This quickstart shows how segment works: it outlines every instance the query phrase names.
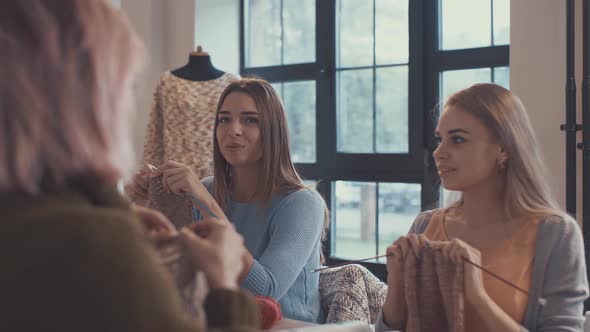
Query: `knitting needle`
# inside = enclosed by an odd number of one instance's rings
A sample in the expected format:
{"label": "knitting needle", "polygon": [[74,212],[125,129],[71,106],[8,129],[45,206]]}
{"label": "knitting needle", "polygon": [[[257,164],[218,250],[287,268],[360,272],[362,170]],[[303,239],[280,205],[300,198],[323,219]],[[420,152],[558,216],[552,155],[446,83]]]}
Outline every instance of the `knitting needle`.
{"label": "knitting needle", "polygon": [[478,268],[492,276],[499,280],[520,291],[528,296],[529,296],[529,292],[519,287],[511,282],[496,274],[488,270],[483,267],[476,264],[470,261],[465,258],[463,258],[464,261]]}
{"label": "knitting needle", "polygon": [[[348,261],[342,263],[334,264],[335,265],[321,267],[312,271],[313,272],[318,272],[323,270],[330,269],[350,264],[376,259],[388,256],[387,254],[383,255],[380,255],[368,258],[358,260]],[[393,254],[390,255],[393,256]]]}
{"label": "knitting needle", "polygon": [[[487,273],[493,277],[505,283],[519,291],[529,296],[529,292],[521,288],[509,281],[479,265],[472,262],[465,258],[463,258],[464,261],[478,268]],[[385,254],[363,259],[345,262],[329,266],[323,267],[316,269],[311,272],[318,272],[323,270],[330,269],[350,264],[371,260],[389,256],[394,256],[391,254],[389,255]]]}
{"label": "knitting needle", "polygon": [[[186,193],[186,196],[195,204],[200,208],[207,212],[208,213],[213,217],[216,219],[218,219],[220,218],[216,215],[210,210],[202,203],[193,196],[193,195]],[[194,206],[193,208],[193,215],[194,213]]]}

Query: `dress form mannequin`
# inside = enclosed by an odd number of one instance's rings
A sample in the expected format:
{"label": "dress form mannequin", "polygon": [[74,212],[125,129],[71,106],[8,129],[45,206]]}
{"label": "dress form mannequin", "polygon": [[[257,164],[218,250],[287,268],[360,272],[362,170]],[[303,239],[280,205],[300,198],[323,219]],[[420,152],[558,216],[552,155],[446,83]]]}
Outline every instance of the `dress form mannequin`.
{"label": "dress form mannequin", "polygon": [[196,51],[190,53],[188,63],[182,67],[171,71],[166,71],[162,74],[154,92],[144,147],[143,162],[158,167],[169,159],[191,166],[201,178],[213,175],[213,140],[210,138],[216,118],[216,107],[221,94],[225,88],[230,82],[239,79],[239,76],[216,69],[212,64],[209,54],[203,51],[202,47],[198,46]]}
{"label": "dress form mannequin", "polygon": [[196,51],[189,53],[189,62],[184,66],[171,71],[172,74],[183,79],[194,81],[203,81],[212,80],[220,77],[225,73],[213,66],[209,54],[203,51],[201,46],[199,44]]}

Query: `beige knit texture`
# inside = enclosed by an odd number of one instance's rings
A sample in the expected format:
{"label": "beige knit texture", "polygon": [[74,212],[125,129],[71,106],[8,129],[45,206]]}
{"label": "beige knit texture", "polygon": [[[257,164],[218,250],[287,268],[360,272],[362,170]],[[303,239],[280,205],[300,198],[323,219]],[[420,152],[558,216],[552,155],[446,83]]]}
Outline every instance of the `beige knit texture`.
{"label": "beige knit texture", "polygon": [[165,72],[161,77],[154,93],[143,153],[143,162],[158,167],[166,161],[173,160],[191,166],[200,178],[213,175],[213,131],[216,107],[221,94],[227,85],[240,77],[227,73],[216,79],[205,81],[190,81],[175,76],[169,72]]}
{"label": "beige knit texture", "polygon": [[[201,307],[208,291],[208,287],[204,273],[197,268],[191,259],[184,246],[178,241],[173,242],[157,248],[161,261],[164,265],[171,273],[183,302],[185,312],[193,318],[205,319]],[[162,183],[162,176],[147,176],[148,194],[147,206],[161,212],[173,223],[177,230],[189,225],[193,222],[192,203],[188,198],[167,192]]]}
{"label": "beige knit texture", "polygon": [[406,256],[404,263],[405,292],[408,314],[408,318],[405,332],[464,332],[464,293],[463,284],[464,280],[463,269],[463,264],[455,264],[444,257],[440,250],[423,249],[419,258],[411,254]]}

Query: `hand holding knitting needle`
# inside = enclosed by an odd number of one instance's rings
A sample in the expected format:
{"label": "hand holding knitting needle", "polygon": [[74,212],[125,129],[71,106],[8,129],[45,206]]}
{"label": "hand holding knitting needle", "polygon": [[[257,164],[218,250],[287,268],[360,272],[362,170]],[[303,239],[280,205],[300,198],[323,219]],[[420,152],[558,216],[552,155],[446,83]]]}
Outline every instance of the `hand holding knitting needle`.
{"label": "hand holding knitting needle", "polygon": [[395,330],[401,330],[405,328],[405,324],[407,320],[407,311],[405,299],[404,264],[404,258],[408,255],[412,255],[419,256],[421,251],[428,243],[428,239],[422,234],[408,234],[410,235],[400,237],[390,246],[386,249],[387,261],[387,268],[388,278],[387,276],[388,292],[383,308],[383,317],[388,326]]}
{"label": "hand holding knitting needle", "polygon": [[[221,223],[209,216],[207,216],[197,224],[190,225],[192,227],[184,227],[180,232],[180,238],[186,247],[193,262],[205,273],[209,286],[213,289],[237,289],[239,284],[239,278],[244,268],[243,256],[246,251],[242,238],[236,231],[234,226],[229,223]],[[207,230],[207,236],[203,237],[197,232],[197,228]]]}
{"label": "hand holding knitting needle", "polygon": [[145,206],[148,196],[148,190],[147,177],[152,175],[156,170],[154,166],[149,164],[145,164],[143,168],[139,171],[135,173],[130,182],[126,184],[124,189],[126,194],[133,203],[140,205]]}
{"label": "hand holding knitting needle", "polygon": [[464,273],[465,295],[466,301],[473,304],[488,298],[484,286],[482,276],[482,271],[479,267],[482,265],[480,252],[460,239],[455,238],[448,242],[444,242],[441,248],[444,257],[456,264],[460,264],[464,262],[467,262],[471,264],[464,264]]}
{"label": "hand holding knitting needle", "polygon": [[175,239],[178,235],[178,233],[174,226],[163,214],[156,210],[138,205],[134,205],[132,208],[139,220],[142,224],[148,238],[156,248],[166,244]]}
{"label": "hand holding knitting needle", "polygon": [[167,161],[158,168],[154,176],[162,176],[162,183],[165,189],[177,195],[184,195],[188,194],[192,199],[200,202],[195,206],[201,211],[201,215],[210,214],[216,217],[221,221],[228,221],[223,211],[209,192],[201,182],[199,178],[192,168],[186,165],[173,161]]}

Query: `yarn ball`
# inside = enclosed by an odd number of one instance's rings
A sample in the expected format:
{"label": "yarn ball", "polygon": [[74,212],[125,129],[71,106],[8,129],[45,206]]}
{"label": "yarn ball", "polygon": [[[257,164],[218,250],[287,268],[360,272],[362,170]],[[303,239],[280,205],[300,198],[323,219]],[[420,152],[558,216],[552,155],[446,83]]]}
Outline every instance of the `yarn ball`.
{"label": "yarn ball", "polygon": [[260,328],[264,330],[270,329],[271,327],[283,318],[281,309],[280,305],[276,300],[271,297],[265,296],[255,296],[258,303],[260,315]]}

